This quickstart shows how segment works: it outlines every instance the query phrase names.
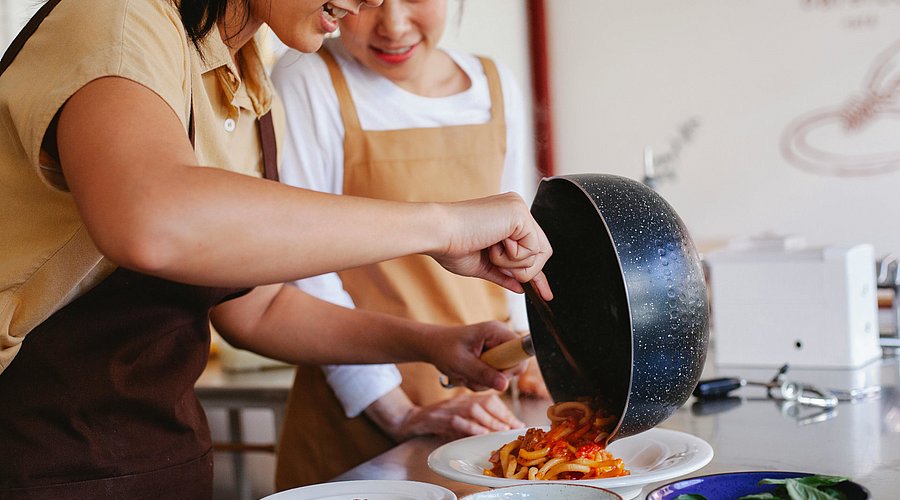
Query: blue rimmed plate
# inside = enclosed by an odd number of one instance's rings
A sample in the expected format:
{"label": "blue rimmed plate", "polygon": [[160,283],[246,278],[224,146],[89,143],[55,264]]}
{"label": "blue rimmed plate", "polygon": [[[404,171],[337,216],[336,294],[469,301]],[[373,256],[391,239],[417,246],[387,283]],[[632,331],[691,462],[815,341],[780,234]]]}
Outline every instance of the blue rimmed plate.
{"label": "blue rimmed plate", "polygon": [[[673,500],[680,495],[694,494],[702,496],[710,500],[736,500],[743,496],[758,493],[774,492],[778,485],[758,485],[762,479],[782,479],[808,476],[812,473],[781,471],[752,471],[725,473],[694,477],[673,482],[656,489],[648,494],[647,500]],[[851,481],[847,481],[835,486],[846,495],[847,500],[867,500],[872,498],[868,490],[863,486]]]}

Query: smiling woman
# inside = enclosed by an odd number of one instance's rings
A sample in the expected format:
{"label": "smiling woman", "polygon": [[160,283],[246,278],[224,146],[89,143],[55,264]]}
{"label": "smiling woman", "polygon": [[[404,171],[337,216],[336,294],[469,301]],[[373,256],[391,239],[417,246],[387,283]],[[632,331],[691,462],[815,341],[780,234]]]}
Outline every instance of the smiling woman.
{"label": "smiling woman", "polygon": [[331,0],[96,0],[89,2],[50,0],[3,59],[0,89],[0,195],[0,439],[0,498],[210,498],[212,465],[209,429],[193,388],[209,354],[209,320],[231,344],[291,363],[367,363],[424,360],[475,387],[505,388],[508,377],[478,360],[481,349],[515,337],[495,323],[440,328],[373,312],[355,311],[323,302],[283,282],[418,253],[461,275],[481,277],[514,291],[521,291],[520,281],[537,280],[549,300],[552,296],[540,271],[552,251],[521,197],[509,194],[455,203],[409,203],[336,197],[271,182],[277,177],[276,148],[283,116],[267,75],[253,34],[267,21],[277,36],[299,50],[317,50],[342,14],[345,18],[381,1]]}

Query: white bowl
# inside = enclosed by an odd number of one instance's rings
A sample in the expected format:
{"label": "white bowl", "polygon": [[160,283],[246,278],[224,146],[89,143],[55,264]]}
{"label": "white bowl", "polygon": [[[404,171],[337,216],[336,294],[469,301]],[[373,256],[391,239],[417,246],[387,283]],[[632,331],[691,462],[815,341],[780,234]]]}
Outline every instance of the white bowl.
{"label": "white bowl", "polygon": [[622,500],[621,496],[609,490],[592,486],[561,483],[537,483],[503,487],[464,496],[459,500],[514,500],[518,499],[539,500],[556,500],[560,499],[573,500]]}
{"label": "white bowl", "polygon": [[397,480],[356,480],[352,481],[327,482],[283,491],[266,497],[262,500],[358,500],[364,498],[368,500],[457,500],[456,496],[452,491],[437,485],[421,482]]}

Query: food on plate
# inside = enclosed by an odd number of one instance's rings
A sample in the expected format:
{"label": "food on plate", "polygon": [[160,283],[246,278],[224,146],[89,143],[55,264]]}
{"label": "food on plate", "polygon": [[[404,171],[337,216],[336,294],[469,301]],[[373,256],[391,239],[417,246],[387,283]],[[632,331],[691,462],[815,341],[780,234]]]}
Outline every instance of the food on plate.
{"label": "food on plate", "polygon": [[624,463],[606,450],[606,441],[617,418],[583,401],[570,401],[551,405],[546,412],[552,424],[547,432],[539,428],[528,428],[525,433],[492,453],[490,459],[493,468],[484,469],[484,475],[503,478],[538,480],[558,480],[593,479],[624,476],[631,473],[624,468]]}

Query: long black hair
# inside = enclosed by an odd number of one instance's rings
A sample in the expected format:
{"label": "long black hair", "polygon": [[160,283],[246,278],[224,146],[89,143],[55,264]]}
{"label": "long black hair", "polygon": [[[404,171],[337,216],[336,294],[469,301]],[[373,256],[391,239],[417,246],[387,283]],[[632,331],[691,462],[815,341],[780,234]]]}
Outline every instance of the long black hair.
{"label": "long black hair", "polygon": [[196,48],[200,51],[200,43],[210,32],[220,20],[224,18],[229,1],[241,1],[244,5],[243,11],[245,18],[243,22],[247,22],[250,10],[250,0],[172,0],[177,3],[182,22],[189,38]]}

